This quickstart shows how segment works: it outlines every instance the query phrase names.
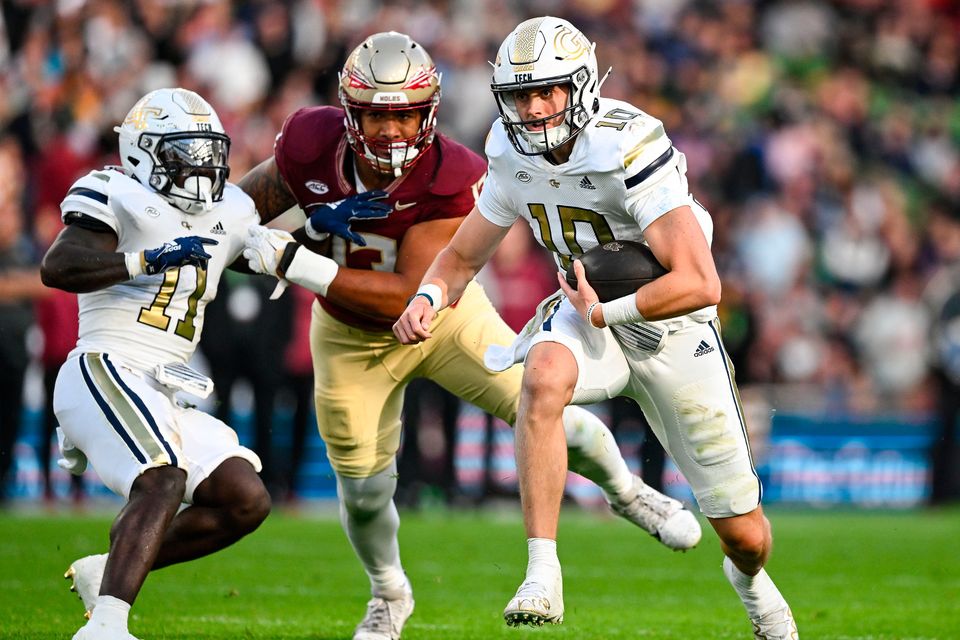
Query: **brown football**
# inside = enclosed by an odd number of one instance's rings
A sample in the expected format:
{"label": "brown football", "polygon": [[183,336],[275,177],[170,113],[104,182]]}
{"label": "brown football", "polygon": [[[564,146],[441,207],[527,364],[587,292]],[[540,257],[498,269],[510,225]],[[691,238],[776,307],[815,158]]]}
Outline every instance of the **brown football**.
{"label": "brown football", "polygon": [[[632,293],[642,286],[664,275],[667,271],[657,260],[652,251],[640,242],[621,240],[606,243],[590,249],[579,257],[584,267],[586,279],[596,292],[601,302],[606,302]],[[566,280],[571,287],[578,288],[572,262],[566,273]]]}

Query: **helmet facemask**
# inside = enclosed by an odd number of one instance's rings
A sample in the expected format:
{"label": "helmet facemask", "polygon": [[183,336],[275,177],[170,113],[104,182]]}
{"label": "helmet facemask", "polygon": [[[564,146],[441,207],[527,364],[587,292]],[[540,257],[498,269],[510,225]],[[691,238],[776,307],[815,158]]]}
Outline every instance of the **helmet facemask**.
{"label": "helmet facemask", "polygon": [[[516,150],[524,155],[540,155],[551,151],[567,142],[586,125],[595,109],[588,110],[584,103],[586,84],[591,80],[589,71],[586,67],[582,67],[570,75],[546,79],[531,83],[495,84],[492,88],[506,130]],[[521,118],[514,99],[517,92],[524,91],[535,91],[550,86],[566,86],[568,90],[567,102],[564,108],[559,112],[539,118],[525,120]]]}
{"label": "helmet facemask", "polygon": [[[436,112],[439,101],[439,91],[436,98],[431,104],[407,106],[402,108],[382,107],[364,104],[353,104],[343,99],[348,142],[357,155],[381,173],[391,173],[398,177],[406,169],[412,166],[433,141],[436,124]],[[410,137],[398,140],[384,140],[364,135],[360,112],[365,109],[372,110],[382,109],[386,111],[416,110],[420,112],[421,122],[416,134]]]}
{"label": "helmet facemask", "polygon": [[230,141],[226,135],[212,132],[184,132],[160,135],[141,134],[139,146],[156,158],[149,182],[151,186],[178,208],[190,214],[211,209],[214,202],[222,201],[223,191],[230,171],[227,163]]}

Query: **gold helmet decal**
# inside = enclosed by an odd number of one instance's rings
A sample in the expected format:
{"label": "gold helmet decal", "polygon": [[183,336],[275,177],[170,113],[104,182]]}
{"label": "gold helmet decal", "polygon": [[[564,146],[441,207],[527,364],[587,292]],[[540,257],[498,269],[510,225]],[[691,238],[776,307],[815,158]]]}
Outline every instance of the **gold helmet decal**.
{"label": "gold helmet decal", "polygon": [[575,60],[581,58],[589,52],[591,47],[580,33],[574,31],[567,27],[563,27],[557,31],[554,37],[554,46],[558,53],[563,53],[563,60]]}
{"label": "gold helmet decal", "polygon": [[513,65],[513,72],[527,71],[533,69],[533,63],[540,57],[537,49],[539,29],[545,18],[534,18],[523,23],[516,29],[517,33],[512,51],[510,53],[510,61]]}

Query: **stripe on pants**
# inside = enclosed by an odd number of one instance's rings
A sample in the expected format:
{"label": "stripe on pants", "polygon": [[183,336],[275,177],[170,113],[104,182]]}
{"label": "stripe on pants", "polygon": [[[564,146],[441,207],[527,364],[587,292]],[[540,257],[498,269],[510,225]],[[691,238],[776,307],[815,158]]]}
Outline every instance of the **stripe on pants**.
{"label": "stripe on pants", "polygon": [[160,435],[152,433],[148,421],[156,428],[155,421],[140,399],[136,398],[143,411],[142,416],[135,405],[122,389],[127,385],[121,386],[107,369],[102,359],[103,355],[96,353],[87,353],[84,358],[93,380],[106,400],[108,407],[101,406],[105,413],[112,409],[113,415],[127,436],[123,439],[129,443],[129,439],[135,441],[152,463],[174,463],[166,449],[170,449]]}
{"label": "stripe on pants", "polygon": [[718,350],[724,361],[729,386],[733,397],[746,446],[752,472],[757,479],[760,490],[760,498],[762,501],[762,484],[756,471],[755,465],[752,454],[749,437],[745,422],[744,413],[740,396],[735,381],[732,362],[729,357],[723,345],[719,324],[719,320],[715,319],[708,323],[717,340]]}

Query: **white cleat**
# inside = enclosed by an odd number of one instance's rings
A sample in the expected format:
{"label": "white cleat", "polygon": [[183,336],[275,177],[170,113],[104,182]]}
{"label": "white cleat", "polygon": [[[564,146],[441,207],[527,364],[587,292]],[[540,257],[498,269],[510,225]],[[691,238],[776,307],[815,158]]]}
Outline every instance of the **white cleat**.
{"label": "white cleat", "polygon": [[124,629],[119,629],[105,626],[105,625],[88,622],[85,626],[80,628],[73,637],[73,640],[140,640]]}
{"label": "white cleat", "polygon": [[659,492],[645,484],[639,476],[634,476],[631,497],[624,503],[610,503],[611,509],[620,516],[641,528],[656,538],[665,546],[674,550],[686,551],[696,546],[700,540],[702,533],[700,525],[695,515],[684,507],[682,503]]}
{"label": "white cleat", "polygon": [[390,600],[379,597],[373,597],[367,604],[367,610],[365,616],[355,630],[352,640],[399,640],[404,626],[414,609],[414,602],[412,593],[408,592],[402,598]]}
{"label": "white cleat", "polygon": [[798,640],[799,636],[797,626],[789,606],[766,614],[756,619],[751,618],[755,640]]}
{"label": "white cleat", "polygon": [[564,609],[562,593],[562,578],[558,575],[552,586],[528,579],[523,582],[518,589],[515,596],[510,600],[503,613],[504,618],[508,626],[518,626],[522,625],[541,626],[546,623],[553,624],[559,624],[563,623]]}
{"label": "white cleat", "polygon": [[70,591],[76,592],[84,604],[85,610],[85,617],[89,619],[98,597],[107,559],[107,554],[99,554],[85,557],[73,562],[64,574],[64,578],[72,581]]}

